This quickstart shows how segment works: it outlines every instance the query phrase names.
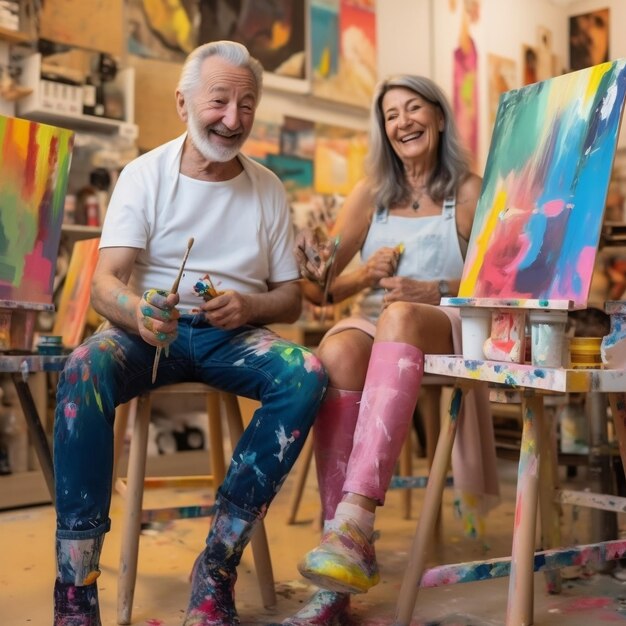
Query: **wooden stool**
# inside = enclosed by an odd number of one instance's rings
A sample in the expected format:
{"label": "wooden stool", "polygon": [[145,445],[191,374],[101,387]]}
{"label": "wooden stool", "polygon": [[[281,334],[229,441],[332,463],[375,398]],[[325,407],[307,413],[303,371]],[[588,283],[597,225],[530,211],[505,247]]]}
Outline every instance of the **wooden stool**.
{"label": "wooden stool", "polygon": [[[227,420],[233,450],[244,430],[243,422],[236,396],[218,390],[202,383],[180,383],[165,386],[139,396],[130,447],[127,480],[116,480],[116,489],[126,498],[118,582],[118,624],[130,624],[137,571],[138,554],[142,517],[163,520],[207,516],[213,515],[213,506],[198,506],[151,511],[142,509],[144,487],[189,486],[211,485],[216,489],[223,481],[225,474],[225,465],[222,432],[222,407]],[[163,393],[197,393],[206,394],[212,474],[203,476],[145,478],[148,437],[152,400],[154,395]],[[276,599],[273,572],[265,528],[262,522],[250,539],[263,604],[267,609],[276,605]],[[126,405],[117,412],[115,426],[115,468],[122,445],[129,411]]]}

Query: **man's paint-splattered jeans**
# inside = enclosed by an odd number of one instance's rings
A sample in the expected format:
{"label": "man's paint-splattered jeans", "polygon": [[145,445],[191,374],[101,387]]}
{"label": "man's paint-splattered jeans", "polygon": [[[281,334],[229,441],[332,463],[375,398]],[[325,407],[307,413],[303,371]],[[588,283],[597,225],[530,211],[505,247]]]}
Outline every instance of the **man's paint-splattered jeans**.
{"label": "man's paint-splattered jeans", "polygon": [[[262,402],[237,445],[220,494],[238,516],[250,521],[263,516],[298,456],[326,389],[327,377],[317,357],[307,349],[284,340],[265,328],[248,327],[227,331],[206,325],[201,316],[187,315],[180,318],[178,337],[170,346],[169,355],[162,354],[155,386],[192,381],[203,382],[226,391]],[[94,335],[72,353],[59,380],[54,431],[54,456],[58,539],[95,538],[108,530],[113,456],[113,427],[115,407],[152,387],[151,378],[155,349],[139,337],[117,329],[109,329]]]}

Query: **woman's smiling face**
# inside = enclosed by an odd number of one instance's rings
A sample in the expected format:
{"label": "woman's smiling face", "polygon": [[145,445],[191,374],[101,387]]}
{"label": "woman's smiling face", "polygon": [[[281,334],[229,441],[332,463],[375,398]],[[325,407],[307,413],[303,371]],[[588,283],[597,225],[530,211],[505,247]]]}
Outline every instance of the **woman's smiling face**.
{"label": "woman's smiling face", "polygon": [[401,160],[421,158],[435,158],[439,144],[440,134],[444,128],[445,122],[443,113],[439,107],[408,88],[402,87],[394,87],[385,93],[382,100],[382,109],[386,135],[393,149]]}

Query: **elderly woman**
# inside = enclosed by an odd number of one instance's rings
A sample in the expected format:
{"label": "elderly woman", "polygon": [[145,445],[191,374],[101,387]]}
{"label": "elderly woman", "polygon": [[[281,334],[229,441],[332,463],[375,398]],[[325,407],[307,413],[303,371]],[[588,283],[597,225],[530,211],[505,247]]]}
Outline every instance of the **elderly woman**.
{"label": "elderly woman", "polygon": [[[456,309],[439,306],[440,298],[457,294],[482,180],[470,171],[459,141],[449,104],[440,88],[427,78],[401,74],[384,80],[377,87],[372,107],[367,175],[354,189],[343,206],[330,237],[339,239],[335,267],[339,274],[358,251],[363,262],[356,270],[338,276],[330,286],[330,300],[336,302],[358,292],[354,314],[336,324],[325,336],[317,352],[329,374],[330,386],[314,426],[315,454],[324,523],[321,544],[306,555],[298,567],[302,575],[322,587],[307,606],[282,624],[330,624],[347,613],[350,593],[363,593],[378,582],[379,574],[372,540],[376,507],[382,504],[414,411],[423,376],[424,354],[452,354],[460,351],[460,317]],[[475,402],[471,399],[465,406],[465,441],[476,447],[473,458],[461,457],[472,475],[466,490],[476,496],[497,496],[493,434],[486,401],[481,405],[482,420],[477,420]],[[306,288],[314,301],[322,292],[311,285],[324,280],[325,244],[319,243],[311,232],[303,232],[296,241],[296,254],[303,274],[312,281]],[[486,463],[475,459],[485,454]],[[457,470],[462,465],[457,454]]]}

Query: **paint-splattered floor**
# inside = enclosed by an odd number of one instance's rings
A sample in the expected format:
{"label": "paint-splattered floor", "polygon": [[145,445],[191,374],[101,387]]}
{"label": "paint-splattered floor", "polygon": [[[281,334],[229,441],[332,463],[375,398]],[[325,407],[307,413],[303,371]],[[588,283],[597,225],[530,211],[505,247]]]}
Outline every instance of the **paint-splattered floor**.
{"label": "paint-splattered floor", "polygon": [[[50,506],[0,513],[0,626],[48,626],[51,622],[51,587],[54,576],[53,553],[54,516]],[[314,589],[297,574],[296,563],[303,552],[313,547],[318,537],[313,521],[317,514],[317,496],[313,472],[311,470],[296,525],[288,526],[284,521],[288,511],[293,477],[288,480],[271,509],[267,523],[278,594],[278,604],[272,612],[262,607],[249,551],[245,553],[236,589],[239,612],[244,625],[276,623],[299,609]],[[181,623],[188,592],[188,571],[203,542],[208,520],[189,520],[150,530],[141,540],[139,568],[132,623],[147,626],[175,626]],[[585,626],[626,622],[626,582],[620,581],[622,570],[618,568],[616,575],[569,571],[562,595],[549,597],[544,590],[542,575],[535,575],[535,624],[542,626],[554,625]],[[402,520],[400,492],[390,492],[386,506],[378,513],[378,526],[382,534],[376,546],[382,572],[382,582],[367,595],[355,597],[353,604],[357,623],[374,626],[392,624],[396,600],[422,497],[422,492],[414,492],[414,514],[412,520]],[[423,590],[420,594],[414,625],[492,626],[504,624],[508,578],[492,581]],[[100,585],[103,626],[114,626],[116,622],[116,579],[120,540],[121,498],[114,496],[112,511],[113,526],[105,544]],[[513,514],[515,463],[500,461],[499,466],[504,498],[489,520],[488,557],[509,555]],[[431,564],[458,562],[483,558],[483,545],[462,536],[460,524],[452,515],[452,493],[445,495],[442,542],[433,549]],[[571,507],[565,510],[563,526],[567,536],[581,542],[588,541],[589,524],[585,512],[572,511]],[[182,494],[148,493],[151,505],[186,504]]]}

